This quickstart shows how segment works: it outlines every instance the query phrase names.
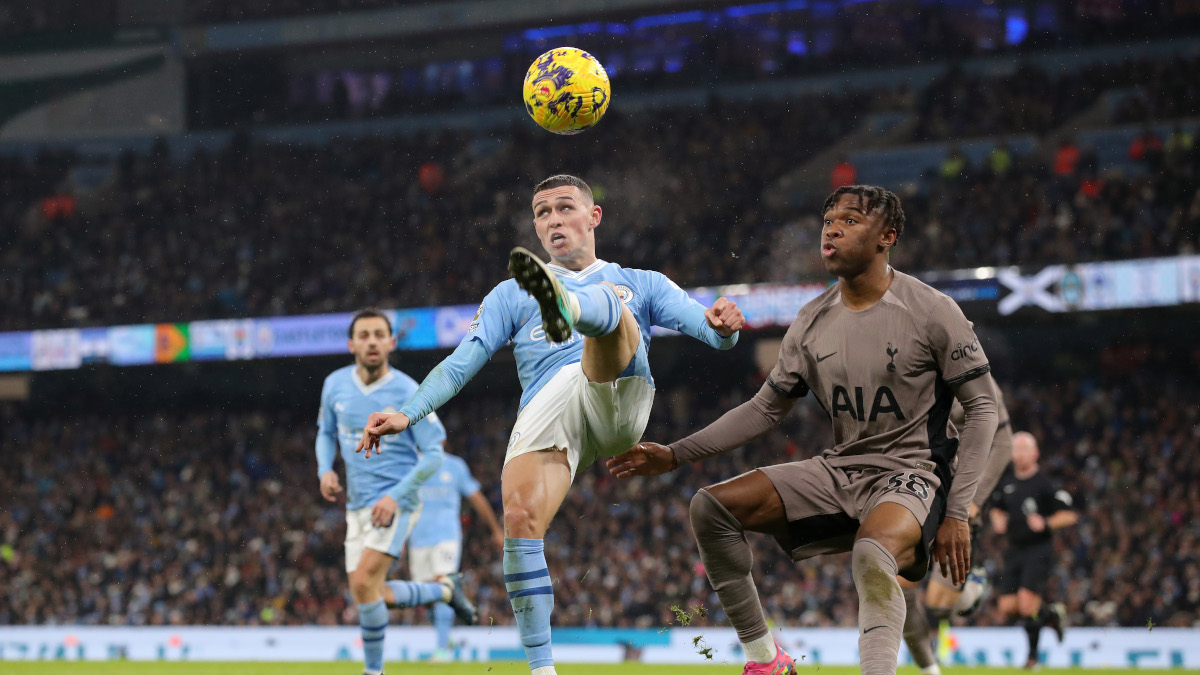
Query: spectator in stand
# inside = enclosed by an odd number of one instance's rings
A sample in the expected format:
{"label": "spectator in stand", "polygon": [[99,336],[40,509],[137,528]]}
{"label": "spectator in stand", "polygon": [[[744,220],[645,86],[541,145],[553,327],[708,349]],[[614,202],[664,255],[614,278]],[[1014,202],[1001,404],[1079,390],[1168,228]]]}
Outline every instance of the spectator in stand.
{"label": "spectator in stand", "polygon": [[1161,162],[1164,148],[1162,140],[1147,126],[1136,136],[1131,141],[1128,151],[1128,158],[1136,162],[1144,162],[1153,169],[1158,167]]}
{"label": "spectator in stand", "polygon": [[1172,158],[1185,156],[1194,148],[1194,136],[1192,131],[1186,130],[1177,124],[1169,137],[1165,146],[1165,151],[1168,156]]}
{"label": "spectator in stand", "polygon": [[857,170],[847,157],[842,157],[834,167],[831,172],[830,186],[832,191],[840,187],[844,186],[857,184]]}
{"label": "spectator in stand", "polygon": [[1068,179],[1074,177],[1077,172],[1080,159],[1080,152],[1074,141],[1068,138],[1061,141],[1058,149],[1055,154],[1053,169],[1056,176],[1062,179]]}
{"label": "spectator in stand", "polygon": [[941,178],[947,182],[955,182],[964,178],[968,166],[966,158],[964,157],[959,148],[953,147],[942,163],[940,170]]}
{"label": "spectator in stand", "polygon": [[[343,513],[310,491],[313,426],[308,413],[289,410],[156,409],[98,415],[67,411],[40,411],[23,404],[0,404],[0,453],[13,460],[0,465],[0,625],[43,623],[112,625],[226,624],[353,624],[355,615],[341,572]],[[1082,502],[1080,526],[1060,534],[1046,588],[1047,600],[1064,603],[1073,624],[1193,626],[1200,618],[1200,486],[1200,407],[1177,404],[1200,399],[1200,365],[1155,343],[1118,345],[1121,355],[1096,363],[1094,353],[1062,353],[1062,363],[1093,364],[1080,377],[1038,371],[1005,373],[1016,379],[1001,381],[1014,423],[1044,439],[1042,465]],[[717,607],[686,524],[691,492],[747,465],[814,455],[831,441],[818,406],[810,401],[737,457],[685,468],[669,478],[618,483],[598,469],[581,473],[562,510],[560,534],[546,544],[562,625],[646,627],[669,624],[672,605]],[[785,625],[854,626],[855,610],[849,564],[793,565],[769,537],[752,538],[757,563],[765,570],[762,596],[768,616]],[[490,390],[458,397],[443,418],[493,505],[498,505],[499,463],[488,460],[505,447],[514,405]],[[760,388],[761,375],[705,393],[663,373],[651,426],[666,436],[681,436]],[[500,625],[511,620],[499,557],[489,545],[464,549],[463,569],[477,594],[481,616]],[[977,553],[996,576],[1002,540],[988,535]],[[479,518],[463,525],[467,540],[484,540],[491,532]],[[992,604],[978,618],[984,625],[1004,625]],[[392,623],[423,624],[429,617],[409,610]],[[714,610],[700,624],[724,625],[725,617]]]}
{"label": "spectator in stand", "polygon": [[1013,159],[1012,154],[1007,145],[1001,140],[991,152],[989,156],[989,166],[994,176],[1002,178],[1006,176],[1012,168],[1013,164]]}

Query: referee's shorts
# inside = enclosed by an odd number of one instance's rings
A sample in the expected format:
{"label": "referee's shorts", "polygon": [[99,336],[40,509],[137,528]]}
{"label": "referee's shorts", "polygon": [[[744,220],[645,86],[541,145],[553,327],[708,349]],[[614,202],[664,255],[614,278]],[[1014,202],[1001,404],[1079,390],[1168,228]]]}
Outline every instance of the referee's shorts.
{"label": "referee's shorts", "polygon": [[1016,594],[1019,589],[1025,589],[1039,595],[1043,595],[1050,575],[1054,550],[1053,541],[1048,541],[1043,543],[1018,547],[1012,546],[1005,552],[1005,566],[997,586],[1002,595]]}

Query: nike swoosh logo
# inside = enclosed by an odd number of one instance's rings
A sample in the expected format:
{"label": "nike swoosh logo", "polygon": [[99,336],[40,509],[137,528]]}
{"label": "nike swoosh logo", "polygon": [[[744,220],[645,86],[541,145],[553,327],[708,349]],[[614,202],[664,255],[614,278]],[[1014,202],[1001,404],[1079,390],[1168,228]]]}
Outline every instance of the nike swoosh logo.
{"label": "nike swoosh logo", "polygon": [[816,361],[820,362],[829,358],[837,353],[838,352],[834,352],[824,356],[817,356]]}
{"label": "nike swoosh logo", "polygon": [[876,629],[885,627],[887,626],[881,625],[880,626],[876,626],[865,630],[863,632],[864,635]]}

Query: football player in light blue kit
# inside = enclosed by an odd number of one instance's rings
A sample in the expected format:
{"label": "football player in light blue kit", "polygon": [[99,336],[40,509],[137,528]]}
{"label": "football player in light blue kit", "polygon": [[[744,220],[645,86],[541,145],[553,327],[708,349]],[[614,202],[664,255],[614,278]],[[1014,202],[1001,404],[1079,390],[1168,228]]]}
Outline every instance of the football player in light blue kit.
{"label": "football player in light blue kit", "polygon": [[594,232],[603,215],[585,181],[560,174],[539,183],[532,200],[535,231],[553,263],[547,266],[525,249],[513,249],[508,266],[515,278],[499,284],[486,296],[468,332],[454,353],[431,371],[414,396],[397,414],[373,413],[358,448],[376,449],[382,436],[403,431],[441,406],[461,389],[499,348],[512,341],[523,393],[501,476],[505,534],[504,565],[506,586],[533,675],[554,675],[550,627],[553,593],[542,540],[550,522],[561,505],[577,471],[602,458],[625,452],[641,439],[651,410],[654,388],[647,357],[651,325],[678,330],[721,350],[733,347],[745,319],[734,304],[721,297],[707,310],[659,272],[629,269],[596,258]]}
{"label": "football player in light blue kit", "polygon": [[[442,466],[421,488],[422,513],[409,539],[409,568],[411,577],[418,581],[431,581],[458,572],[461,559],[463,536],[460,519],[462,500],[467,499],[489,528],[498,549],[503,550],[504,536],[491,505],[481,492],[479,483],[472,475],[465,460],[446,452]],[[433,620],[437,635],[437,649],[434,653],[434,661],[449,660],[449,637],[455,614],[452,608],[443,602],[433,605]]]}
{"label": "football player in light blue kit", "polygon": [[465,623],[475,623],[475,609],[461,592],[457,575],[447,575],[426,583],[384,579],[392,563],[399,555],[421,511],[419,489],[442,464],[445,429],[433,414],[403,433],[387,440],[388,455],[372,460],[349,450],[354,447],[373,410],[389,409],[409,399],[417,387],[415,380],[388,366],[388,355],[396,345],[389,319],[377,310],[367,309],[356,314],[350,323],[348,347],[356,363],[332,372],[325,380],[321,396],[316,451],[321,494],[327,501],[335,501],[342,490],[333,464],[340,448],[347,476],[347,506],[346,563],[351,593],[358,606],[365,658],[364,674],[375,675],[383,671],[383,642],[388,619],[387,605],[402,608],[447,601]]}

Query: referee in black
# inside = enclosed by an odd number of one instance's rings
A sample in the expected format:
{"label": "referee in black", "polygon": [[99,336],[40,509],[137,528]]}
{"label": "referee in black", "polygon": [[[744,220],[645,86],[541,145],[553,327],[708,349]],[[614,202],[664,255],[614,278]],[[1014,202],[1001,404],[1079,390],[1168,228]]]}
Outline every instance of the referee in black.
{"label": "referee in black", "polygon": [[1061,604],[1053,604],[1042,613],[1043,595],[1051,570],[1054,551],[1052,531],[1073,525],[1079,520],[1069,494],[1055,485],[1048,476],[1038,470],[1039,451],[1037,440],[1029,432],[1019,432],[1013,435],[1012,470],[1003,477],[994,495],[993,507],[990,513],[992,526],[996,533],[1007,536],[1006,563],[999,584],[999,608],[1010,622],[1020,618],[1028,636],[1029,651],[1025,669],[1038,667],[1038,644],[1041,627],[1048,626],[1054,629],[1061,643],[1065,627],[1065,610]]}

